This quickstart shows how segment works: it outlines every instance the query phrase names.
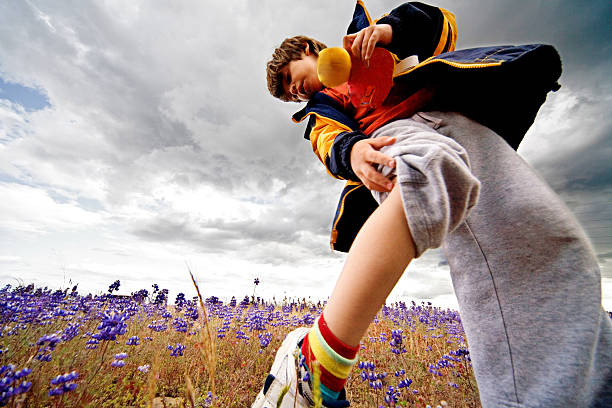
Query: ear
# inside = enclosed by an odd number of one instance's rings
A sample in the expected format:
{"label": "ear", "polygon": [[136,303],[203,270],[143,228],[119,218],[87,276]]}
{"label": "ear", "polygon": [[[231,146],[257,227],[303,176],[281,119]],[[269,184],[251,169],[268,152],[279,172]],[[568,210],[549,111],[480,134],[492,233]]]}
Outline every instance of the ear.
{"label": "ear", "polygon": [[310,44],[306,43],[305,42],[304,53],[306,56],[310,55],[310,52],[309,45]]}

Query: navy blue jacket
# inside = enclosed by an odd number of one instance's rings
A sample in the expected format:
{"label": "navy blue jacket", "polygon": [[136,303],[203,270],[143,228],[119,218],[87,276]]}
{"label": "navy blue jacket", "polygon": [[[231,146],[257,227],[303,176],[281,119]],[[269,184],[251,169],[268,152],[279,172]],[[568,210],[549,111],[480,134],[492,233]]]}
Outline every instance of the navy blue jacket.
{"label": "navy blue jacket", "polygon": [[[377,22],[392,25],[393,41],[387,48],[401,59],[411,55],[419,55],[420,64],[394,77],[394,81],[408,97],[421,88],[428,87],[435,89],[435,97],[427,109],[459,112],[492,129],[516,149],[533,121],[548,92],[559,88],[557,81],[561,73],[561,60],[553,46],[540,44],[495,46],[444,52],[446,48],[454,49],[456,30],[452,13],[420,3],[405,3]],[[334,219],[331,236],[332,249],[346,252],[365,221],[377,206],[369,191],[361,184],[350,167],[350,152],[355,142],[367,138],[354,120],[333,98],[319,92],[293,118],[297,123],[309,117],[304,138],[311,140],[311,131],[319,120],[331,119],[342,128],[325,154],[324,163],[331,175],[349,180],[341,195]],[[373,23],[361,1],[358,1],[348,33],[356,32]]]}

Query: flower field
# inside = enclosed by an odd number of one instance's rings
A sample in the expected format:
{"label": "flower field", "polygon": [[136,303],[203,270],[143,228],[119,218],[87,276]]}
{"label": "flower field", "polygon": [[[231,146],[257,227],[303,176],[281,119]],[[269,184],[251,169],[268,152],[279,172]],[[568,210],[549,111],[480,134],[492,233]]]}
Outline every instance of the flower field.
{"label": "flower field", "polygon": [[[251,296],[224,302],[215,297],[187,299],[180,293],[173,302],[168,299],[168,291],[153,285],[150,291],[144,289],[127,296],[112,295],[121,284],[117,281],[109,287],[108,293],[93,296],[79,294],[76,289],[54,290],[29,286],[12,287],[8,285],[0,290],[0,407],[249,407],[261,387],[274,358],[275,351],[287,333],[299,326],[311,326],[323,307],[323,303],[312,303],[304,299],[264,300]],[[460,317],[456,311],[437,308],[429,304],[397,303],[383,307],[362,342],[359,361],[347,383],[347,394],[352,407],[473,407],[480,406]]]}

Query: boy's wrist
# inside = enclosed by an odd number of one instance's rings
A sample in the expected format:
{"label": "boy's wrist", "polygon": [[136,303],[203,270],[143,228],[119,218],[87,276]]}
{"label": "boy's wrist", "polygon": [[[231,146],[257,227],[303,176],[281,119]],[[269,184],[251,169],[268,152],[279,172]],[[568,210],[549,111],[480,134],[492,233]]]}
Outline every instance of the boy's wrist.
{"label": "boy's wrist", "polygon": [[330,166],[328,166],[329,170],[334,174],[345,179],[355,181],[361,181],[355,173],[351,165],[351,153],[354,145],[361,140],[368,139],[368,137],[362,131],[358,130],[356,131],[343,133],[337,136],[332,146],[330,153]]}
{"label": "boy's wrist", "polygon": [[381,45],[387,45],[391,44],[393,37],[393,28],[390,24],[386,23],[377,23],[376,26],[380,28],[380,34],[381,32],[380,38],[378,42]]}

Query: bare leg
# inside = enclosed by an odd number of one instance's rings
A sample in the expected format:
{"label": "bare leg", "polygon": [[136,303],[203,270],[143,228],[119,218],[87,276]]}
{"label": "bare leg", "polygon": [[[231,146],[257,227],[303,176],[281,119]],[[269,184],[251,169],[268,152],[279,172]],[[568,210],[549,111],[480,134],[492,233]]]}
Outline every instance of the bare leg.
{"label": "bare leg", "polygon": [[332,332],[341,340],[349,346],[357,346],[378,311],[414,256],[415,252],[413,240],[405,216],[397,184],[385,201],[381,205],[369,218],[359,232],[351,247],[343,269],[324,311],[326,321]]}

